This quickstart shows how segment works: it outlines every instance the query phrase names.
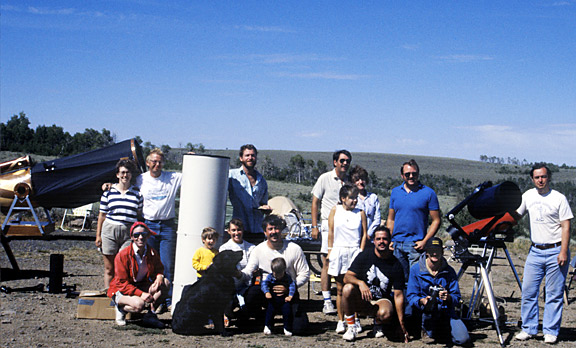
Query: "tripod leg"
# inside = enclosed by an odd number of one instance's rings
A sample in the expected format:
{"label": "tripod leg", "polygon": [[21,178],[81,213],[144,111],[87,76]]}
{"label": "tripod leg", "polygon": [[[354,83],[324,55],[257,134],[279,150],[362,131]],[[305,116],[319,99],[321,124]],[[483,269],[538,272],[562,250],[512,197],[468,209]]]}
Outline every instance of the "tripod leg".
{"label": "tripod leg", "polygon": [[504,347],[504,341],[500,330],[499,323],[499,312],[490,281],[488,277],[488,274],[484,265],[480,265],[480,270],[486,292],[487,298],[488,298],[495,327],[498,335],[499,341],[501,346]]}
{"label": "tripod leg", "polygon": [[513,272],[520,290],[521,292],[522,290],[522,285],[520,279],[513,262],[511,258],[510,254],[505,244],[503,248],[507,257],[509,264]]}

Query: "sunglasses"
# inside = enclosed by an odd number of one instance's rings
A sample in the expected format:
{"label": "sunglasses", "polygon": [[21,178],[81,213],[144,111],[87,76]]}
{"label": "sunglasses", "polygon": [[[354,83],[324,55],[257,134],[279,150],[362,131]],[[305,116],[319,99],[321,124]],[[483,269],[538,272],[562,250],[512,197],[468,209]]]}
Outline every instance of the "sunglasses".
{"label": "sunglasses", "polygon": [[404,175],[406,177],[416,177],[418,176],[418,172],[405,172]]}
{"label": "sunglasses", "polygon": [[141,232],[139,233],[133,233],[133,237],[136,239],[137,239],[141,237],[147,237],[148,233],[146,232]]}
{"label": "sunglasses", "polygon": [[344,163],[348,163],[351,161],[348,159],[339,159],[339,163],[343,164]]}

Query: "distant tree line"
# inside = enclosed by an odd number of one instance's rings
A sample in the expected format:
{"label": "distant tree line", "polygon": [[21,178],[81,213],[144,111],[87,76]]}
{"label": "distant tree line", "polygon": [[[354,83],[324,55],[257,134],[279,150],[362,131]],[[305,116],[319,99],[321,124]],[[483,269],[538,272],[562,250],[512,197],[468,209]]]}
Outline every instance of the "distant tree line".
{"label": "distant tree line", "polygon": [[[534,164],[525,160],[527,159],[520,160],[515,157],[505,157],[507,158],[494,156],[480,155],[480,161],[482,162],[496,164],[506,164],[519,166],[526,167],[530,167]],[[544,163],[549,167],[552,172],[556,172],[560,169],[572,169],[576,167],[569,166],[565,163],[559,166],[555,164],[551,163]]]}
{"label": "distant tree line", "polygon": [[103,128],[101,132],[87,127],[83,133],[76,133],[72,135],[59,126],[54,125],[50,126],[41,125],[32,130],[30,127],[30,122],[23,111],[18,115],[14,115],[5,123],[0,123],[0,149],[4,151],[20,152],[51,156],[65,156],[88,151],[110,145],[115,143],[115,136],[108,130]]}

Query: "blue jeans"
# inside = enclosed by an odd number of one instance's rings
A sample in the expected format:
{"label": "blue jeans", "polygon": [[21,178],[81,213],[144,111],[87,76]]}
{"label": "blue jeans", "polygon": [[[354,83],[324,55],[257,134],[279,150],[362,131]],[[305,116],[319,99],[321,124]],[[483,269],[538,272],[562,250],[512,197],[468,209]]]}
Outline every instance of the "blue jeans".
{"label": "blue jeans", "polygon": [[[442,313],[436,312],[434,313],[426,313],[422,314],[422,327],[426,332],[428,336],[439,341],[448,341],[448,337],[451,337],[452,342],[457,345],[465,345],[470,339],[469,333],[467,328],[461,319],[450,316],[448,313]],[[448,333],[448,327],[445,323],[450,322],[450,330]]]}
{"label": "blue jeans", "polygon": [[177,238],[176,233],[176,225],[173,218],[168,220],[159,220],[155,221],[147,220],[145,222],[157,235],[150,236],[148,240],[148,245],[158,251],[164,268],[164,275],[171,283],[166,302],[169,306],[171,303],[174,273],[176,242]]}
{"label": "blue jeans", "polygon": [[284,329],[291,332],[293,331],[292,324],[293,324],[292,305],[290,302],[286,302],[285,299],[286,296],[279,296],[273,295],[271,299],[267,300],[267,304],[265,320],[265,324],[268,328],[272,329],[274,325],[274,317],[276,313],[282,313],[283,319]]}
{"label": "blue jeans", "polygon": [[393,245],[394,249],[393,255],[398,259],[401,265],[404,272],[405,280],[405,284],[407,284],[409,277],[409,273],[410,269],[413,265],[417,263],[421,253],[417,251],[414,247],[414,241],[408,241],[404,242],[400,241],[395,241]]}
{"label": "blue jeans", "polygon": [[522,286],[521,314],[522,324],[522,329],[527,333],[533,335],[538,333],[539,312],[538,303],[539,291],[541,282],[545,278],[546,281],[545,288],[546,297],[544,309],[543,324],[543,333],[558,336],[561,324],[563,305],[563,293],[569,264],[567,262],[562,268],[558,264],[557,257],[562,247],[558,247],[542,250],[531,246],[525,265]]}

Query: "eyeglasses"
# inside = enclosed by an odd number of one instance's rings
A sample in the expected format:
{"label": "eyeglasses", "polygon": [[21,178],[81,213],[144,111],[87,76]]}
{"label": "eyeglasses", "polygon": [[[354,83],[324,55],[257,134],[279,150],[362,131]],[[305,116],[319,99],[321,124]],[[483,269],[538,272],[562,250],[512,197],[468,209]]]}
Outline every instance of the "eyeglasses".
{"label": "eyeglasses", "polygon": [[406,177],[416,177],[418,176],[418,172],[405,172],[403,175]]}
{"label": "eyeglasses", "polygon": [[147,238],[148,233],[146,232],[141,232],[139,233],[133,233],[133,237],[136,239],[140,238],[141,237],[145,238],[146,236]]}
{"label": "eyeglasses", "polygon": [[339,159],[339,163],[343,164],[344,163],[350,163],[350,160],[348,159]]}
{"label": "eyeglasses", "polygon": [[123,175],[129,174],[132,172],[128,171],[119,171],[118,174]]}
{"label": "eyeglasses", "polygon": [[150,164],[154,165],[158,164],[162,164],[163,162],[161,161],[152,160],[148,161]]}

